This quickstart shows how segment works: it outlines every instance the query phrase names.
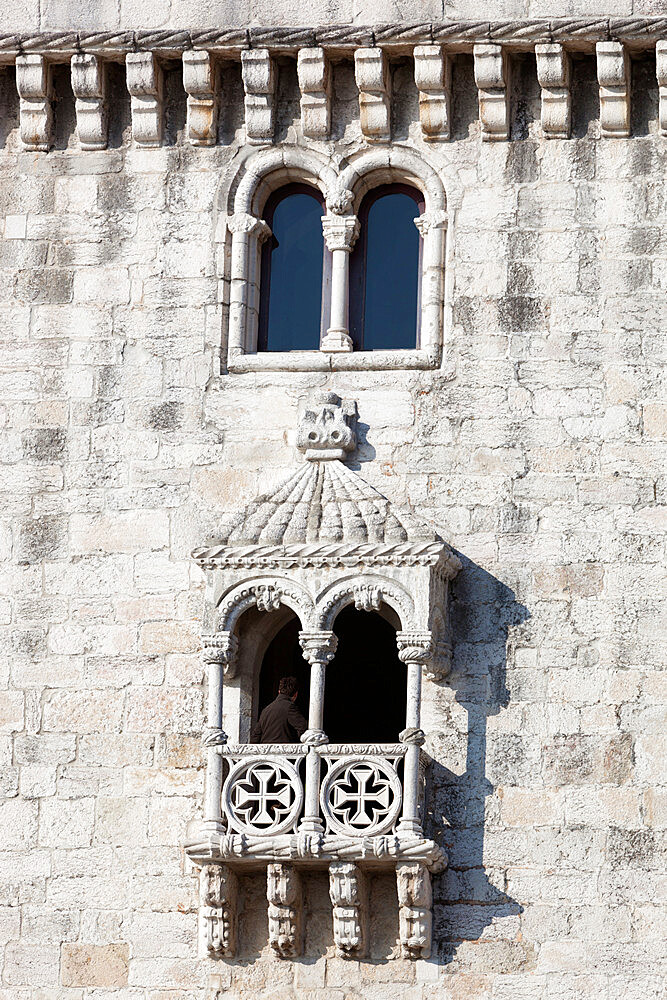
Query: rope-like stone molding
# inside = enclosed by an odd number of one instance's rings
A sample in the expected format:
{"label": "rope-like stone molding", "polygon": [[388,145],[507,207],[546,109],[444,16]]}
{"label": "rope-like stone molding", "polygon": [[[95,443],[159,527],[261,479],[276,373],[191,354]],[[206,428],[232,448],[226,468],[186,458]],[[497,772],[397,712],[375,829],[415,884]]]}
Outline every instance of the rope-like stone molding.
{"label": "rope-like stone molding", "polygon": [[0,34],[0,61],[28,52],[55,56],[83,52],[104,52],[117,55],[139,51],[178,53],[194,48],[228,52],[261,47],[295,51],[300,48],[317,46],[354,49],[360,47],[398,48],[435,42],[468,50],[477,42],[496,42],[520,49],[531,48],[535,43],[560,42],[573,48],[594,46],[599,41],[620,41],[638,48],[648,48],[667,35],[667,17],[590,18],[527,19],[494,21],[451,19],[435,22],[391,23],[373,26],[335,25],[318,27],[278,26],[190,31],[169,29],[140,31],[13,33]]}

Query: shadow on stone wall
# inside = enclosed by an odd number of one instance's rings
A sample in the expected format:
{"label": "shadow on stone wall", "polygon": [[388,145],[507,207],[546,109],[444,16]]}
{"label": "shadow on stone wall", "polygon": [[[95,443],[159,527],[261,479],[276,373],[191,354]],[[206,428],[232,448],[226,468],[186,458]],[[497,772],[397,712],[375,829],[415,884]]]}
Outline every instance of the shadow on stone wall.
{"label": "shadow on stone wall", "polygon": [[[450,609],[453,645],[453,669],[442,684],[454,691],[454,699],[467,713],[465,771],[459,774],[453,772],[441,761],[434,760],[430,768],[426,831],[446,849],[450,859],[448,869],[434,880],[433,951],[445,964],[453,962],[463,941],[479,941],[485,929],[501,918],[520,914],[523,908],[505,892],[499,883],[505,878],[498,869],[491,878],[485,866],[484,845],[487,816],[486,801],[495,788],[487,778],[487,721],[509,704],[509,693],[506,682],[506,666],[508,639],[511,629],[530,618],[530,612],[517,601],[511,589],[458,552],[463,569],[453,583]],[[510,769],[513,740],[509,740],[505,748]],[[447,744],[447,733],[443,733],[443,747]]]}

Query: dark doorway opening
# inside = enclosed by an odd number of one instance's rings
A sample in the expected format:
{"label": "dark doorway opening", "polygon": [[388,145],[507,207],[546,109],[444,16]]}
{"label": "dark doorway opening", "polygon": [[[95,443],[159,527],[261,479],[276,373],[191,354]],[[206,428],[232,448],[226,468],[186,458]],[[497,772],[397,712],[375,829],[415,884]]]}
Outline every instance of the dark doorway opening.
{"label": "dark doorway opening", "polygon": [[341,611],[336,620],[334,628],[339,640],[336,656],[327,668],[325,692],[324,729],[332,743],[357,742],[397,743],[399,732],[405,728],[407,674],[405,665],[399,660],[396,645],[396,630],[378,613],[361,611],[349,606]]}
{"label": "dark doorway opening", "polygon": [[299,642],[299,633],[301,626],[298,618],[294,617],[282,627],[269,645],[263,659],[260,673],[257,711],[254,716],[255,721],[263,709],[277,697],[279,681],[284,676],[295,676],[299,684],[299,692],[296,704],[304,716],[308,718],[310,675],[310,665],[304,660]]}

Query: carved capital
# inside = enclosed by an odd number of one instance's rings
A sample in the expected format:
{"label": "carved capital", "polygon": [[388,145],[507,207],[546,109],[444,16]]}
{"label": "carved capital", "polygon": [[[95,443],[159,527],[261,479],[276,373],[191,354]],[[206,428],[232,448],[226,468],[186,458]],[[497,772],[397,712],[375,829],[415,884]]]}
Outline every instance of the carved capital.
{"label": "carved capital", "polygon": [[447,229],[448,221],[447,213],[444,210],[440,209],[429,212],[426,212],[414,220],[417,228],[423,239],[431,230],[440,229]]}
{"label": "carved capital", "polygon": [[359,222],[356,216],[343,216],[335,214],[322,217],[322,226],[324,237],[327,247],[330,251],[342,250],[349,253],[353,249],[359,234]]}
{"label": "carved capital", "polygon": [[328,664],[334,658],[338,643],[338,638],[333,631],[322,631],[312,632],[300,631],[299,640],[303,653],[304,658],[309,664],[322,663]]}
{"label": "carved capital", "polygon": [[312,461],[341,460],[356,447],[356,435],[354,426],[356,421],[356,402],[352,400],[344,400],[333,393],[318,393],[307,399],[300,400],[297,433],[297,448],[304,453],[307,460]]}
{"label": "carved capital", "polygon": [[413,663],[426,664],[433,658],[433,637],[430,631],[421,632],[411,631],[398,631],[396,637],[399,659],[406,664]]}
{"label": "carved capital", "polygon": [[235,672],[238,648],[238,639],[234,633],[225,631],[202,635],[202,659],[205,664],[213,664],[218,663],[223,665],[225,674],[233,676]]}
{"label": "carved capital", "polygon": [[281,957],[295,957],[302,953],[302,901],[303,897],[301,879],[297,870],[291,864],[273,863],[267,866],[267,885],[269,941],[274,952]]}
{"label": "carved capital", "polygon": [[237,937],[237,904],[238,884],[236,874],[226,865],[207,865],[200,870],[200,907],[206,951],[211,955],[231,957],[235,954]]}
{"label": "carved capital", "polygon": [[326,193],[326,206],[330,214],[339,216],[344,215],[349,209],[353,203],[354,199],[354,195],[352,191],[346,188],[332,186]]}
{"label": "carved capital", "polygon": [[432,894],[430,874],[426,866],[418,862],[402,862],[396,865],[397,886],[399,903],[399,928],[402,956],[406,958],[428,958],[431,950],[432,922]]}
{"label": "carved capital", "polygon": [[255,237],[260,244],[271,236],[272,232],[268,224],[262,219],[256,217],[248,213],[240,212],[227,217],[227,227],[231,233],[235,234],[239,233]]}

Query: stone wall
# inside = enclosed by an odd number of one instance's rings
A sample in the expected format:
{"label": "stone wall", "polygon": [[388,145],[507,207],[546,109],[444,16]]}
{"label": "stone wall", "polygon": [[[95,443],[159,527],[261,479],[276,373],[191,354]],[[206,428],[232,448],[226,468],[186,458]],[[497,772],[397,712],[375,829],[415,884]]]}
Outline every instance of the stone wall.
{"label": "stone wall", "polygon": [[[534,55],[514,56],[511,141],[481,144],[471,54],[453,57],[453,139],[430,147],[421,139],[411,61],[407,55],[393,63],[393,137],[423,152],[443,177],[450,217],[445,352],[440,371],[223,374],[227,288],[218,220],[229,171],[243,137],[239,64],[226,65],[229,84],[216,147],[193,149],[184,139],[185,98],[176,62],[168,68],[165,146],[141,151],[130,144],[129,103],[119,65],[112,82],[111,149],[83,154],[78,148],[66,67],[57,89],[55,151],[45,154],[21,152],[12,67],[0,70],[0,290],[3,342],[0,354],[2,627],[6,648],[0,706],[3,763],[0,817],[2,1000],[203,1000],[208,997],[320,1000],[576,1000],[658,1000],[664,988],[664,925],[659,919],[666,819],[664,655],[660,615],[664,578],[665,412],[663,374],[667,279],[666,145],[658,133],[656,68],[650,52],[633,58],[633,136],[627,140],[600,139],[594,58],[586,53],[575,57],[573,138],[543,140]],[[299,395],[317,385],[357,399],[364,438],[359,454],[363,475],[383,493],[433,521],[459,552],[465,567],[453,585],[454,669],[446,683],[425,685],[429,744],[434,760],[430,815],[450,855],[450,869],[434,883],[435,959],[414,963],[395,958],[396,887],[387,876],[372,880],[373,953],[361,963],[332,958],[331,911],[324,875],[309,877],[306,958],[288,963],[269,956],[263,882],[259,875],[242,880],[240,959],[218,963],[196,957],[197,884],[180,851],[186,824],[201,808],[204,675],[198,653],[203,581],[188,555],[225,516],[294,464],[290,436]],[[361,147],[352,68],[343,62],[335,73],[339,113],[350,117],[332,149],[342,155]],[[291,143],[300,138],[293,59],[284,56],[276,136]],[[138,6],[122,16],[147,23]]]}

